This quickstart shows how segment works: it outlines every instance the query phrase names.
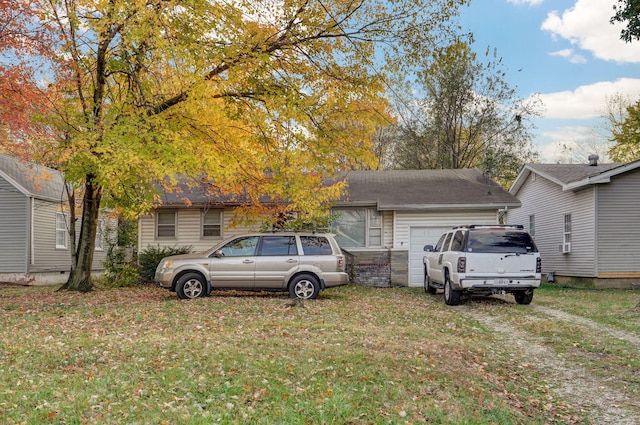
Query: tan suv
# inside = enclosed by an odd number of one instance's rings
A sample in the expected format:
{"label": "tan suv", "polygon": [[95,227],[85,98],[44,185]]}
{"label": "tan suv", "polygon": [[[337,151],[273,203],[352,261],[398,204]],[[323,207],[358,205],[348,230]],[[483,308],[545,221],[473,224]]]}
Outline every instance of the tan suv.
{"label": "tan suv", "polygon": [[234,237],[224,241],[205,252],[172,256],[162,259],[156,270],[155,280],[159,285],[177,293],[178,297],[182,299],[197,298],[208,294],[215,289],[224,289],[282,291],[288,291],[292,298],[315,299],[322,289],[348,284],[348,275],[345,270],[345,258],[333,236],[324,233],[280,232],[278,233],[256,233]]}

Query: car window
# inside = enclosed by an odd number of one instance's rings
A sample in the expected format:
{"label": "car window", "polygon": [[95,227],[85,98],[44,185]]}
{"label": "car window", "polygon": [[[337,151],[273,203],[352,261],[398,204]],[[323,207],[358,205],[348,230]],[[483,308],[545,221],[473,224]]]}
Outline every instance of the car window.
{"label": "car window", "polygon": [[326,237],[316,236],[301,236],[300,238],[303,251],[304,255],[331,255],[333,254],[331,246],[328,239]]}
{"label": "car window", "polygon": [[446,236],[446,233],[442,235],[438,241],[434,249],[434,252],[438,252],[440,251],[443,244],[444,240]]}
{"label": "car window", "polygon": [[223,255],[232,257],[235,256],[255,256],[256,248],[258,244],[259,236],[250,236],[248,237],[242,237],[234,240],[228,243],[221,248]]}
{"label": "car window", "polygon": [[519,253],[538,252],[535,244],[529,233],[520,231],[486,230],[483,229],[470,232],[466,249],[469,252],[492,253]]}
{"label": "car window", "polygon": [[464,236],[464,232],[461,230],[457,230],[454,235],[451,246],[451,251],[462,251],[463,245]]}
{"label": "car window", "polygon": [[448,251],[448,248],[450,244],[450,242],[452,238],[453,233],[448,233],[446,237],[445,241],[442,248],[442,251]]}
{"label": "car window", "polygon": [[297,255],[297,250],[296,241],[294,236],[265,236],[262,240],[261,252],[260,255],[264,256],[293,255]]}

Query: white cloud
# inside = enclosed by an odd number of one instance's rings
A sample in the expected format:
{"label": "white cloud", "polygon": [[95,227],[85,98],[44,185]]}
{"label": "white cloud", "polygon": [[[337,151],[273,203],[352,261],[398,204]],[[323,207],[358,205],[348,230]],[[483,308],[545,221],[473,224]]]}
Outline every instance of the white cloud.
{"label": "white cloud", "polygon": [[525,5],[536,6],[542,4],[544,0],[507,0],[508,3],[511,3],[517,5]]}
{"label": "white cloud", "polygon": [[596,134],[593,127],[581,126],[564,126],[542,133],[543,136],[552,142],[539,147],[540,158],[542,162],[553,163],[587,163],[589,155],[596,154],[602,162],[609,162],[608,151],[610,147],[610,143]]}
{"label": "white cloud", "polygon": [[626,43],[620,39],[620,32],[624,25],[620,23],[610,24],[610,18],[614,15],[613,7],[615,0],[577,0],[572,8],[564,10],[561,15],[558,11],[550,12],[540,28],[549,31],[553,37],[565,39],[582,49],[591,52],[596,58],[623,63],[629,62],[634,63],[640,62],[640,43]]}
{"label": "white cloud", "polygon": [[579,54],[575,54],[573,50],[571,49],[564,49],[562,50],[550,53],[551,56],[558,56],[566,58],[572,63],[581,64],[586,63],[587,61],[585,57]]}
{"label": "white cloud", "polygon": [[602,112],[607,104],[607,99],[617,94],[623,94],[633,98],[640,98],[640,79],[626,78],[622,78],[611,82],[599,82],[592,84],[579,87],[572,91],[570,90],[559,92],[543,94],[538,95],[545,108],[545,118],[568,119],[588,119],[602,116]]}

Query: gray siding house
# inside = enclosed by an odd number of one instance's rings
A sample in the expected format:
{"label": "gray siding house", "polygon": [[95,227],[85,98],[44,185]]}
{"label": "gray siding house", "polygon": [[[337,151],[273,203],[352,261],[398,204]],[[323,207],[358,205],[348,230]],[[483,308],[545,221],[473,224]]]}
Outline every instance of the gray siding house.
{"label": "gray siding house", "polygon": [[[343,249],[353,256],[356,282],[375,286],[422,286],[424,277],[422,261],[424,245],[436,243],[443,231],[457,225],[497,223],[502,211],[520,206],[520,201],[477,169],[450,170],[352,171],[343,176],[348,182],[347,195],[336,203],[332,211],[335,218],[331,229]],[[202,190],[190,191],[181,190],[178,195],[166,192],[162,197],[162,204],[139,220],[139,249],[143,250],[150,246],[193,246],[193,250],[205,250],[221,239],[256,229],[231,227],[230,222],[235,205],[231,202],[212,195],[206,195]]]}
{"label": "gray siding house", "polygon": [[640,282],[640,161],[623,164],[597,164],[595,157],[590,164],[529,164],[523,168],[509,191],[522,202],[522,207],[508,212],[506,221],[510,224],[523,224],[533,235],[542,257],[543,272],[559,282],[579,281],[599,287],[627,286]]}
{"label": "gray siding house", "polygon": [[[63,179],[60,173],[56,170],[20,160],[0,153],[0,282],[35,285],[58,284],[64,283],[68,277],[71,261],[68,226],[68,216],[62,207],[66,197]],[[99,239],[94,257],[94,270],[103,270],[102,262],[106,254],[104,239],[104,223],[99,231]]]}

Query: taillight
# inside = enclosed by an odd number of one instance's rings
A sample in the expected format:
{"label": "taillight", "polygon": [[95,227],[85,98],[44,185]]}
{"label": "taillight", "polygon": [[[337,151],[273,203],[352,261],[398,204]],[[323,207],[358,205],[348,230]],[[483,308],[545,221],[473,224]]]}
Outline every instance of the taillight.
{"label": "taillight", "polygon": [[541,258],[539,257],[537,257],[536,262],[536,273],[541,273]]}
{"label": "taillight", "polygon": [[337,264],[338,270],[343,270],[344,268],[344,259],[342,257],[338,257],[337,260]]}
{"label": "taillight", "polygon": [[460,273],[465,273],[466,271],[466,257],[462,257],[458,258],[457,268],[457,272]]}

